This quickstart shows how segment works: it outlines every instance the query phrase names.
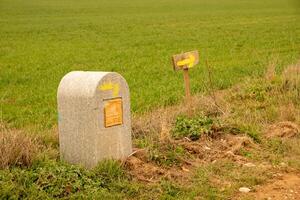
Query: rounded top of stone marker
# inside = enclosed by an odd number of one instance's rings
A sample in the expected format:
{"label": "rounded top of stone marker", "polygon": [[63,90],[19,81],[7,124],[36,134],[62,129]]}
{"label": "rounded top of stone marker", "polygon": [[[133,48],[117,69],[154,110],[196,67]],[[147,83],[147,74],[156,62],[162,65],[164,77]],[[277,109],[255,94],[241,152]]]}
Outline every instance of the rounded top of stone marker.
{"label": "rounded top of stone marker", "polygon": [[85,97],[92,97],[96,94],[97,88],[102,80],[105,78],[110,77],[118,77],[118,79],[122,81],[126,88],[128,89],[128,85],[125,79],[119,74],[115,72],[107,72],[87,71],[73,71],[68,73],[61,79],[60,84],[59,83],[57,95],[61,97],[62,96]]}

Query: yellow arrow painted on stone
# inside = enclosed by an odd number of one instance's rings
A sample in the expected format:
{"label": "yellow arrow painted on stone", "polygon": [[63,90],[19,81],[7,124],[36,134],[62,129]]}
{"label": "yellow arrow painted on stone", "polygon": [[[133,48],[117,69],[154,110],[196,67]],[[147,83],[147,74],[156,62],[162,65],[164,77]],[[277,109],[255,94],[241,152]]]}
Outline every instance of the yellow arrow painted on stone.
{"label": "yellow arrow painted on stone", "polygon": [[192,66],[194,65],[196,58],[195,60],[194,54],[193,56],[192,54],[188,56],[188,58],[177,62],[177,64],[176,62],[177,66],[188,66],[188,68],[194,67]]}
{"label": "yellow arrow painted on stone", "polygon": [[104,83],[103,84],[99,86],[99,88],[101,91],[105,91],[112,90],[114,98],[115,97],[119,95],[119,84],[117,84],[110,82],[106,82]]}

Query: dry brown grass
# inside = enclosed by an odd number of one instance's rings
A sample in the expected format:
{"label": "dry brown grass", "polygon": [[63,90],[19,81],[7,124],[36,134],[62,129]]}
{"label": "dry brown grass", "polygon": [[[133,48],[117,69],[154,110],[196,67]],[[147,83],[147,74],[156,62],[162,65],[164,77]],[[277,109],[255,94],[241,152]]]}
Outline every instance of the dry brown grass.
{"label": "dry brown grass", "polygon": [[293,65],[290,66],[285,69],[282,74],[283,80],[286,88],[289,89],[300,89],[300,60],[297,64]]}
{"label": "dry brown grass", "polygon": [[276,75],[276,65],[277,61],[276,60],[272,60],[274,61],[270,62],[268,67],[267,68],[265,75],[265,79],[269,81],[271,81],[275,79]]}
{"label": "dry brown grass", "polygon": [[283,87],[282,96],[281,100],[283,100],[281,104],[282,109],[281,107],[281,110],[280,115],[283,121],[284,120],[293,121],[297,123],[300,123],[300,112],[299,108],[300,92],[300,62],[299,60],[296,64],[288,66],[283,72],[282,75]]}
{"label": "dry brown grass", "polygon": [[287,103],[289,104],[284,104],[282,105],[278,108],[279,112],[279,118],[283,121],[297,121],[297,109],[293,103]]}
{"label": "dry brown grass", "polygon": [[21,131],[13,129],[9,129],[2,123],[0,123],[0,167],[1,169],[6,168],[8,168],[12,166],[21,166],[26,167],[31,165],[33,160],[35,159],[39,151],[40,147],[39,143],[38,143],[37,139],[29,136],[25,133]]}
{"label": "dry brown grass", "polygon": [[[170,131],[172,127],[176,117],[180,115],[189,115],[193,116],[202,113],[205,115],[225,115],[228,111],[228,104],[224,101],[223,97],[224,91],[218,91],[213,97],[201,95],[198,95],[191,98],[191,102],[189,106],[184,102],[178,105],[171,106],[164,108],[160,108],[146,114],[133,116],[132,125],[132,132],[134,137],[143,136],[153,136],[155,135],[160,137],[160,140],[164,140],[170,138]],[[214,104],[217,100],[218,105]]]}

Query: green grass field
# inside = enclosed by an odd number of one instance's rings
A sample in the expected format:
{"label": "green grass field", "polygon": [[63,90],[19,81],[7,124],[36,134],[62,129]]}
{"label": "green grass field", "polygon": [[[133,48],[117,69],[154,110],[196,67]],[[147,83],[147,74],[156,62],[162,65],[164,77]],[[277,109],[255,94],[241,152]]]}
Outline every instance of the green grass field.
{"label": "green grass field", "polygon": [[[239,187],[251,187],[249,194],[255,195],[257,186],[263,186],[279,178],[279,174],[300,173],[300,139],[299,88],[300,22],[300,0],[100,0],[0,0],[0,199],[190,199],[242,199]],[[130,86],[133,116],[132,124],[133,146],[139,150],[121,162],[110,160],[99,162],[98,166],[91,170],[60,161],[57,132],[57,111],[56,94],[58,85],[63,75],[74,70],[115,71],[124,76]],[[180,104],[184,94],[182,72],[172,72],[171,55],[191,50],[199,50],[201,62],[190,71],[193,94],[214,91],[215,96],[194,97],[196,110],[192,118],[186,116]],[[277,133],[275,128],[265,133],[268,127],[278,128],[285,121],[285,131],[294,131],[290,138],[266,137],[268,133]],[[169,140],[162,140],[163,130],[168,128]],[[207,61],[212,68],[212,81],[208,76]],[[164,110],[155,110],[155,108],[179,103]],[[276,66],[277,72],[287,67],[283,73],[276,73],[269,66]],[[254,163],[256,167],[244,167],[246,162]],[[163,111],[166,118],[159,118]],[[275,192],[285,189],[277,187]],[[229,88],[225,91],[213,90]],[[299,62],[291,67],[286,66]],[[266,68],[271,69],[265,74]]]}
{"label": "green grass field", "polygon": [[0,96],[1,120],[13,127],[21,128],[31,127],[43,130],[53,127],[56,123],[57,118],[56,103],[56,91],[60,80],[68,71],[79,70],[115,71],[123,75],[128,82],[131,90],[132,110],[136,113],[142,113],[159,106],[174,104],[182,99],[183,93],[182,73],[173,73],[170,59],[171,55],[185,51],[197,49],[200,53],[200,64],[191,71],[191,81],[193,93],[205,91],[205,84],[207,80],[207,74],[204,68],[206,59],[214,69],[214,82],[218,88],[225,88],[240,81],[243,77],[251,75],[260,76],[269,62],[276,60],[280,66],[295,62],[299,58],[300,48],[300,33],[299,12],[300,6],[295,1],[275,0],[245,0],[241,1],[229,0],[105,0],[101,1],[91,0],[82,1],[68,0],[63,1],[57,0],[0,0]]}

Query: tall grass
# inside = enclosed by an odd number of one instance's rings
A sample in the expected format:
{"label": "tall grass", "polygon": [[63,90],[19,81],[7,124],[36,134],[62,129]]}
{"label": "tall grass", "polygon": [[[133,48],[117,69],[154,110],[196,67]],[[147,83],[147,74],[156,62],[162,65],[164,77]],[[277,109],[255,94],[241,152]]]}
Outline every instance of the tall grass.
{"label": "tall grass", "polygon": [[33,161],[37,156],[37,154],[41,151],[41,147],[38,142],[36,138],[29,136],[23,132],[18,130],[8,129],[1,123],[0,124],[0,169],[8,168],[11,167],[16,166],[27,167],[31,165]]}

